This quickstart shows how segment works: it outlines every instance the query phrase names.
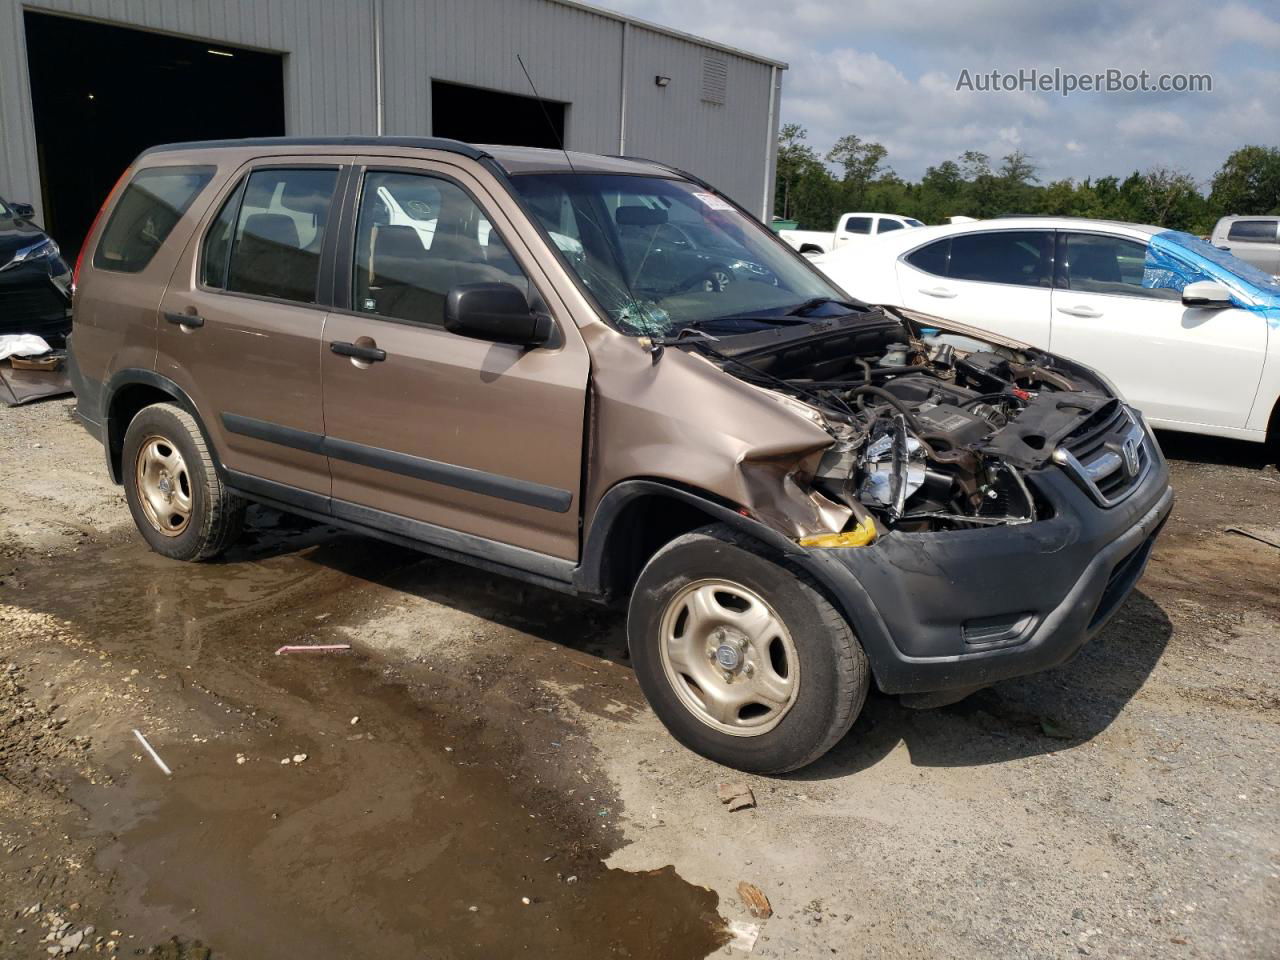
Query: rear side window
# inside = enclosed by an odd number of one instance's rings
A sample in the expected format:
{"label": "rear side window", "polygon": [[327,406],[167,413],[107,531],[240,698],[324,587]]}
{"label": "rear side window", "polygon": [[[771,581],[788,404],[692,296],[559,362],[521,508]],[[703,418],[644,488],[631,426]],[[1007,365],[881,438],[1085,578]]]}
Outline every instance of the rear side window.
{"label": "rear side window", "polygon": [[145,169],[138,172],[123,192],[112,213],[94,254],[93,264],[96,269],[121,272],[139,272],[148,265],[175,225],[217,171],[214,166],[178,166]]}
{"label": "rear side window", "polygon": [[1053,235],[1051,231],[1009,231],[957,235],[952,238],[948,276],[953,279],[1026,286],[1050,286]]}
{"label": "rear side window", "polygon": [[1275,243],[1277,239],[1277,220],[1242,220],[1233,222],[1230,227],[1227,239],[1232,241],[1263,242]]}
{"label": "rear side window", "polygon": [[945,238],[915,250],[905,257],[905,261],[917,269],[936,276],[947,276],[947,269],[950,238]]}
{"label": "rear side window", "polygon": [[[228,259],[225,290],[303,303],[317,303],[320,256],[338,177],[338,169],[274,169],[256,170],[248,178],[241,195]],[[226,229],[230,216],[224,208],[206,238],[205,257],[214,273],[220,240],[219,228]],[[223,286],[215,281],[210,286]]]}
{"label": "rear side window", "polygon": [[846,220],[844,229],[846,233],[857,234],[870,234],[871,230],[871,217],[851,217]]}

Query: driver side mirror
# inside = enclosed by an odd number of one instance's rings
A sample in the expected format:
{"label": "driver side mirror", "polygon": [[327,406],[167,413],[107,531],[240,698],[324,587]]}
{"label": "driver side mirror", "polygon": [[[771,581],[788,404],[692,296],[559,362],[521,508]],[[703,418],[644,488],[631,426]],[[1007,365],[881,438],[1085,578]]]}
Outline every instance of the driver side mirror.
{"label": "driver side mirror", "polygon": [[1185,285],[1182,294],[1182,305],[1189,307],[1213,309],[1227,308],[1232,306],[1230,291],[1225,287],[1212,281],[1199,281]]}
{"label": "driver side mirror", "polygon": [[34,206],[28,203],[19,203],[15,202],[10,204],[17,217],[21,219],[30,220],[33,218],[35,213]]}
{"label": "driver side mirror", "polygon": [[528,347],[544,345],[551,340],[555,325],[549,316],[532,311],[524,293],[508,282],[463,284],[452,288],[447,295],[444,314],[444,326],[449,332],[477,339]]}

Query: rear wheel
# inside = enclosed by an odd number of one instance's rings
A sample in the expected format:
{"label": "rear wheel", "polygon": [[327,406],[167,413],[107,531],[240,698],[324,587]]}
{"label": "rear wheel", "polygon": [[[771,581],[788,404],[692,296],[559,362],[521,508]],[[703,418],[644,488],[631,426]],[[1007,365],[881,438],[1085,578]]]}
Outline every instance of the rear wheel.
{"label": "rear wheel", "polygon": [[245,501],[226,490],[217,474],[208,446],[193,416],[174,404],[160,403],[143,408],[131,421],[125,433],[122,463],[126,499],[138,530],[154,551],[175,559],[199,561],[217,556],[237,538],[242,528]]}
{"label": "rear wheel", "polygon": [[801,767],[823,755],[846,733],[860,711],[870,683],[867,659],[848,624],[803,572],[776,562],[759,544],[722,525],[710,525],[676,539],[659,551],[643,569],[630,602],[627,633],[638,680],[655,712],[680,743],[713,760],[752,773],[781,773]]}

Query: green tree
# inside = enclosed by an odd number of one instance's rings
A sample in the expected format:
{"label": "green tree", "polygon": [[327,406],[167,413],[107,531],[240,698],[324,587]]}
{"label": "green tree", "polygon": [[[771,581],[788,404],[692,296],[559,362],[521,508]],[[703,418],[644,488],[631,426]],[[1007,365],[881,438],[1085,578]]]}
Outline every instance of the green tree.
{"label": "green tree", "polygon": [[1231,153],[1213,178],[1209,201],[1212,208],[1219,214],[1257,214],[1280,213],[1280,148],[1250,145],[1240,148]]}

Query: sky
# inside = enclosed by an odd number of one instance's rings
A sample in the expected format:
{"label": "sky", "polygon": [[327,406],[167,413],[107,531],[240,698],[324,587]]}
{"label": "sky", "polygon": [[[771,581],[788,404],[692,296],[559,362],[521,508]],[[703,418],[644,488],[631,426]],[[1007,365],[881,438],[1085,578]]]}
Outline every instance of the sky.
{"label": "sky", "polygon": [[[1190,174],[1204,187],[1230,151],[1246,144],[1280,145],[1280,4],[1233,0],[1216,6],[1202,0],[1109,0],[1105,3],[994,0],[594,0],[598,5],[786,62],[780,119],[807,127],[808,141],[822,153],[847,132],[885,145],[888,165],[905,179],[917,180],[928,167],[972,149],[988,154],[995,163],[1018,148],[1031,156],[1041,181],[1119,175],[1160,166]],[[977,74],[1035,69],[1050,74],[1056,68],[1083,75],[1115,69],[1131,73],[1211,75],[1212,92],[1122,93],[985,92],[955,89],[965,70],[977,85]]]}

